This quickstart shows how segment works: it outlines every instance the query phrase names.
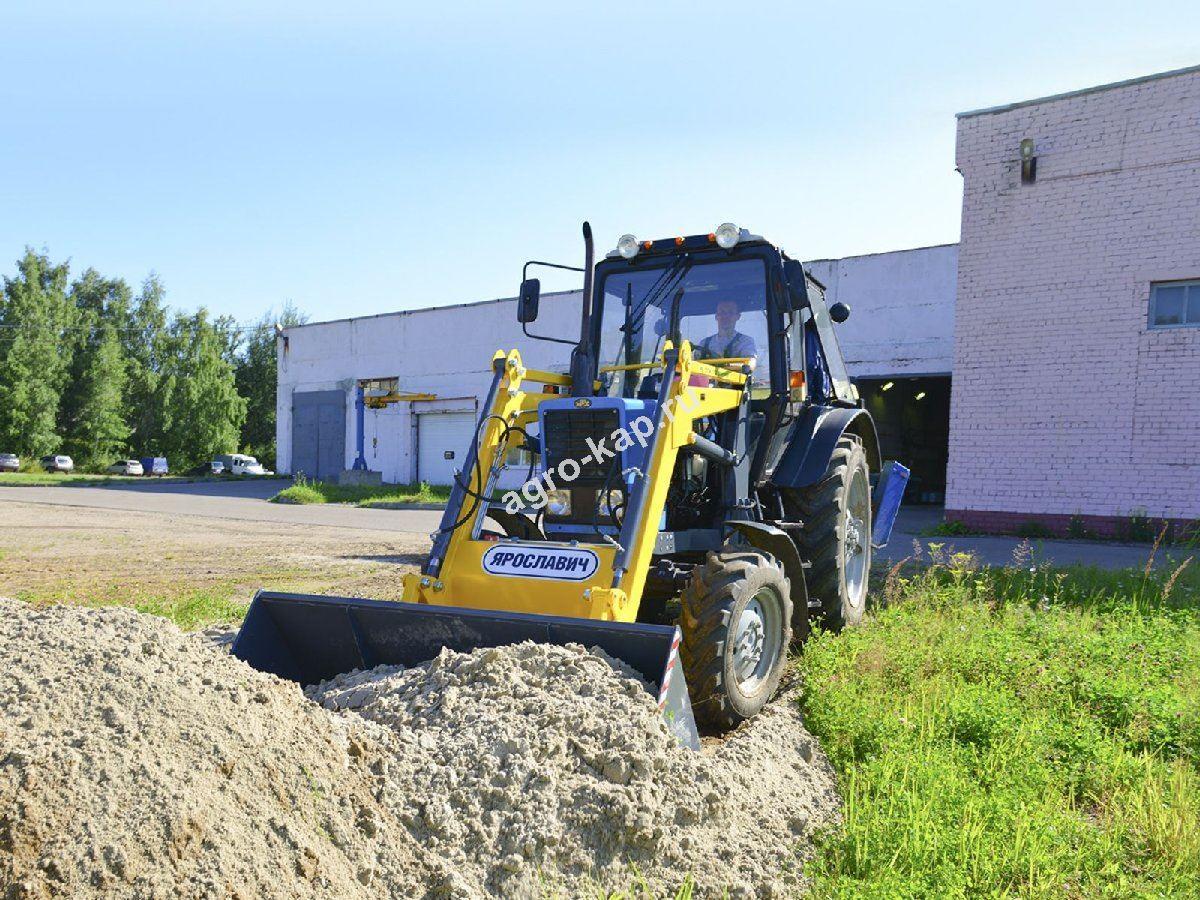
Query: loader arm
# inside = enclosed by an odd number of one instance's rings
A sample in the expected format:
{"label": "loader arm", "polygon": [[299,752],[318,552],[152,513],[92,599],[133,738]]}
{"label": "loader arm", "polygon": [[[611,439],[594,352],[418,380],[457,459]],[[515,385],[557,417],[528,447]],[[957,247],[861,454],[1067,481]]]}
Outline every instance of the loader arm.
{"label": "loader arm", "polygon": [[[524,368],[519,351],[495,354],[493,388],[477,429],[477,441],[468,455],[462,483],[454,488],[429,558],[422,572],[404,575],[405,602],[625,622],[636,620],[678,451],[697,440],[695,421],[737,408],[743,399],[747,377],[731,368],[696,361],[686,340],[677,350],[668,341],[660,362],[663,372],[653,430],[647,439],[645,472],[635,473],[626,516],[615,541],[590,543],[523,540],[511,537],[496,541],[481,534],[489,503],[478,498],[491,496],[512,428],[534,420],[539,404],[559,395],[526,389],[531,385],[571,386],[569,376]],[[693,386],[693,376],[699,376],[713,386]],[[730,360],[730,366],[748,361]]]}

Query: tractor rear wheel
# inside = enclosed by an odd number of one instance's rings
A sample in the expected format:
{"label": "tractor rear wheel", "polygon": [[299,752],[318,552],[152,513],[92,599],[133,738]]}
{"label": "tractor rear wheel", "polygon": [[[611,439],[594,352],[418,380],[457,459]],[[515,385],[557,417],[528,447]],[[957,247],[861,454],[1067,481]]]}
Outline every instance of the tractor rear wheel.
{"label": "tractor rear wheel", "polygon": [[869,469],[865,452],[859,438],[847,435],[840,439],[820,480],[808,488],[791,492],[788,513],[803,522],[802,553],[811,564],[807,579],[808,595],[819,604],[825,627],[835,630],[861,622],[865,610],[872,551],[871,545],[872,515]]}
{"label": "tractor rear wheel", "polygon": [[758,713],[775,692],[781,678],[791,637],[792,606],[789,581],[776,558],[752,550],[728,550],[709,553],[704,564],[697,566],[682,596],[680,653],[697,722],[707,730],[726,731]]}

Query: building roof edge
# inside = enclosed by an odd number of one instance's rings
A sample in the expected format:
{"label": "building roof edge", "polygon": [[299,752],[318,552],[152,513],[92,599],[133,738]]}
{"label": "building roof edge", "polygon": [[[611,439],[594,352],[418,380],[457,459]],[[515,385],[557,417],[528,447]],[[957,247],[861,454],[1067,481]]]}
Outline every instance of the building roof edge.
{"label": "building roof edge", "polygon": [[1186,67],[1069,91],[1026,100],[960,112],[956,114],[956,119],[961,119],[983,115],[1001,113],[1028,106],[1070,98],[1188,74],[1200,73],[1200,64]]}

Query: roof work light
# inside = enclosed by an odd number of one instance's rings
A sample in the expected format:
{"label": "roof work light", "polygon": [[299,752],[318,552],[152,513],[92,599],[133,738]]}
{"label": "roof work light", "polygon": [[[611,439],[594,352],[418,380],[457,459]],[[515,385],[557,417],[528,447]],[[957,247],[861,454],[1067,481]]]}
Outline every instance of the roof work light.
{"label": "roof work light", "polygon": [[724,249],[732,249],[737,245],[740,239],[740,230],[738,226],[730,222],[726,222],[718,226],[715,232],[717,244]]}

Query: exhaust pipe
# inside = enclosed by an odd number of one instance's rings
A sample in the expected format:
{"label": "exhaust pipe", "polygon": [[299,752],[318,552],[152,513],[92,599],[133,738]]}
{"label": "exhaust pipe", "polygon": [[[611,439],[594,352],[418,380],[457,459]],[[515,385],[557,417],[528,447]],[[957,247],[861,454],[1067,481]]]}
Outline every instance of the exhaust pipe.
{"label": "exhaust pipe", "polygon": [[582,297],[581,328],[579,343],[572,353],[570,371],[572,380],[571,397],[589,397],[594,395],[593,382],[594,362],[591,350],[591,322],[593,290],[594,244],[590,223],[585,221],[582,226],[585,249],[584,278]]}
{"label": "exhaust pipe", "polygon": [[590,346],[590,323],[592,307],[594,251],[594,244],[592,232],[589,222],[585,221],[582,226],[582,231],[585,248],[584,279],[582,297],[582,315],[580,344],[585,347]]}

